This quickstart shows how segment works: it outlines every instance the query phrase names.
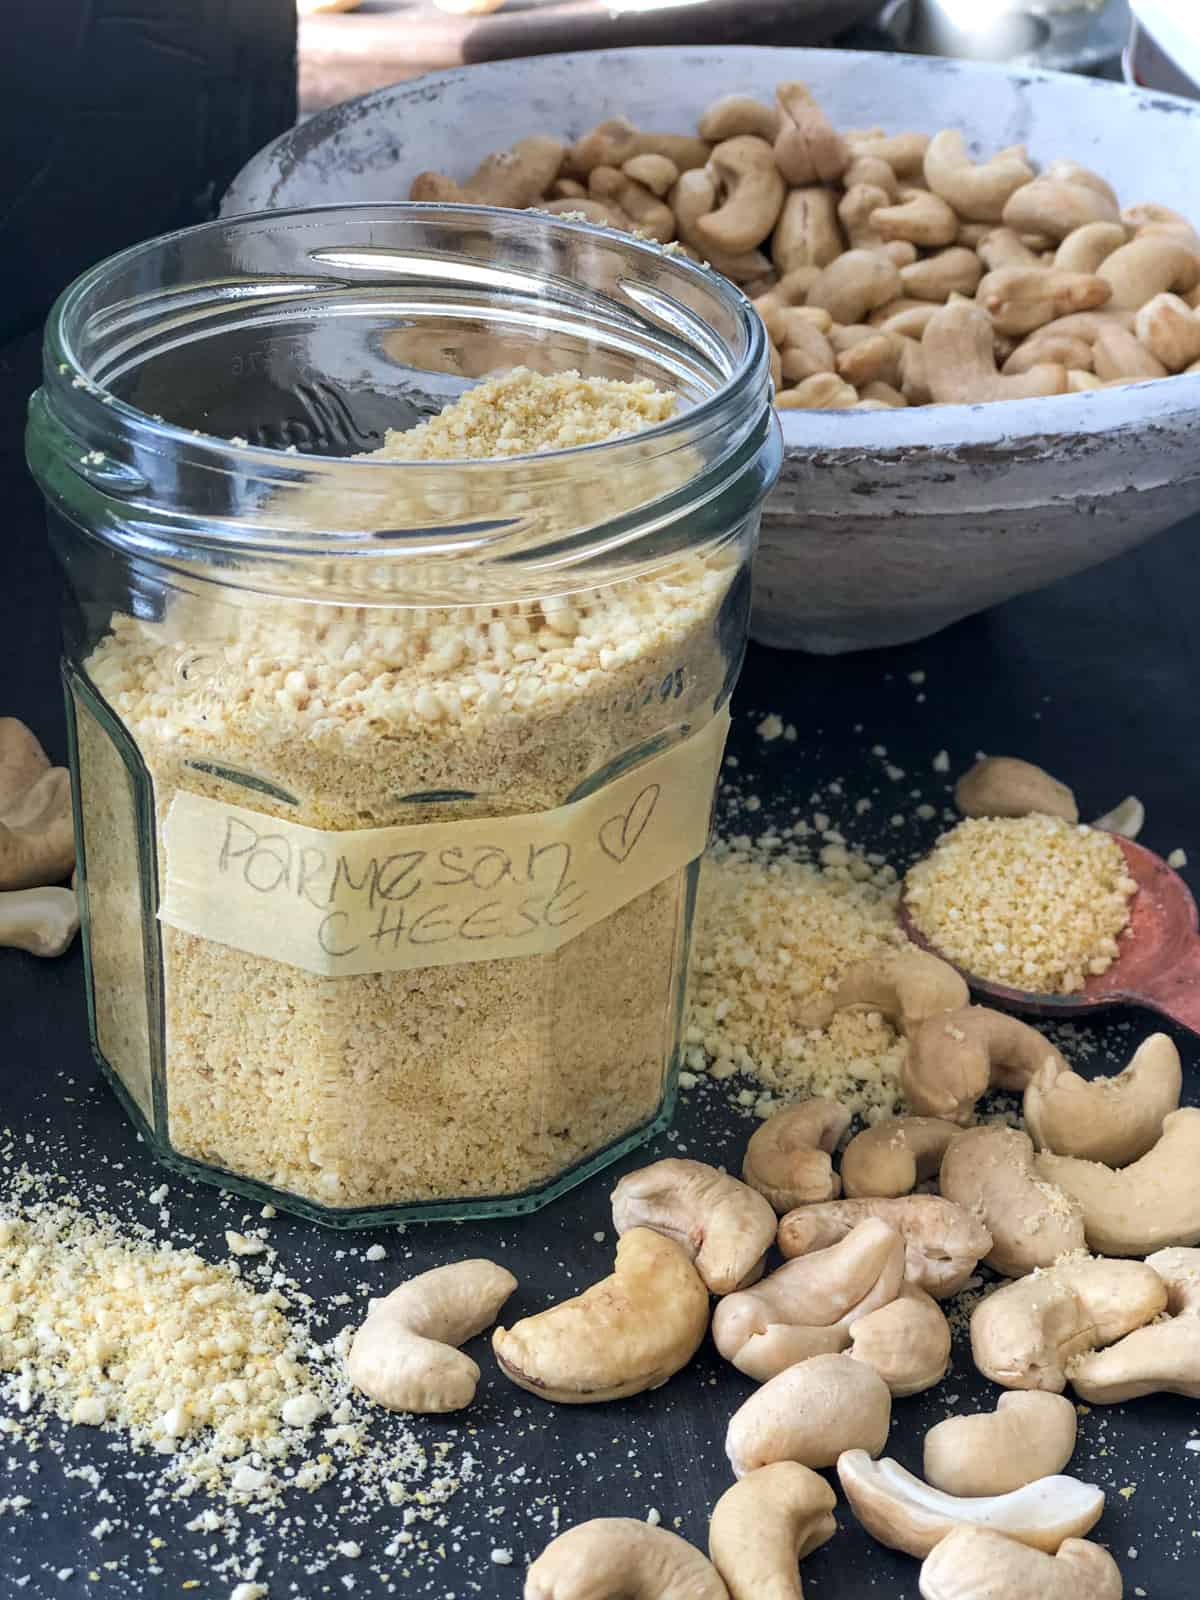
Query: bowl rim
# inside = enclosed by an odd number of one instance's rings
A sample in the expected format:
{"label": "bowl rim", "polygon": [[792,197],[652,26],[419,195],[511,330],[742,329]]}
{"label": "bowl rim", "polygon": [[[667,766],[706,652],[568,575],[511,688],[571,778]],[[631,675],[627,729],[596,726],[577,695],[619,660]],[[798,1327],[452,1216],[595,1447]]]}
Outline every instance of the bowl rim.
{"label": "bowl rim", "polygon": [[[1184,116],[1200,136],[1200,102],[1116,81],[1085,75],[936,56],[809,47],[734,45],[730,46],[640,46],[491,61],[437,71],[381,87],[313,113],[262,147],[237,173],[222,195],[218,215],[222,219],[252,209],[278,209],[262,191],[273,166],[290,175],[313,147],[386,106],[426,100],[434,88],[479,82],[479,75],[527,77],[531,69],[565,75],[574,64],[671,57],[686,63],[725,65],[755,58],[788,58],[788,76],[802,75],[805,64],[871,64],[872,70],[923,73],[934,77],[965,74],[1007,82],[1037,92],[1043,85],[1076,94],[1113,94],[1154,111]],[[1116,387],[1029,399],[899,408],[885,411],[778,411],[786,452],[857,457],[865,450],[886,459],[925,450],[939,454],[988,446],[1007,454],[1039,440],[1061,444],[1064,435],[1077,440],[1168,426],[1200,413],[1200,373],[1184,373]],[[248,204],[239,198],[243,188],[251,192]]]}

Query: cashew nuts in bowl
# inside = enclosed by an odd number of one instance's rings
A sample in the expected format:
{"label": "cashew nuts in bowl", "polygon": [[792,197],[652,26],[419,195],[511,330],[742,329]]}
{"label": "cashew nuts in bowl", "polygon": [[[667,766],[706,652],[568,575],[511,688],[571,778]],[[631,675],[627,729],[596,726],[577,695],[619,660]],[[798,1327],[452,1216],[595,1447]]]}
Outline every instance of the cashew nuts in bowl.
{"label": "cashew nuts in bowl", "polygon": [[779,1221],[778,1247],[786,1257],[795,1258],[836,1243],[865,1218],[877,1218],[895,1229],[905,1241],[907,1280],[936,1298],[947,1298],[959,1292],[992,1246],[991,1235],[976,1217],[951,1201],[932,1195],[910,1195],[898,1198],[841,1200],[798,1208]]}
{"label": "cashew nuts in bowl", "polygon": [[505,1269],[483,1258],[448,1264],[408,1280],[381,1300],[373,1301],[366,1318],[355,1334],[347,1357],[347,1374],[355,1388],[389,1410],[419,1413],[441,1413],[459,1410],[472,1402],[480,1374],[477,1364],[456,1347],[490,1327],[518,1281]]}
{"label": "cashew nuts in bowl", "polygon": [[872,1536],[886,1546],[923,1558],[955,1527],[971,1526],[993,1530],[1034,1548],[1053,1554],[1067,1538],[1078,1538],[1091,1529],[1102,1515],[1105,1497],[1099,1488],[1064,1474],[1042,1478],[1004,1495],[960,1498],[932,1488],[889,1457],[874,1461],[865,1450],[850,1449],[837,1462],[838,1478],[855,1515]]}
{"label": "cashew nuts in bowl", "polygon": [[714,1567],[698,1550],[670,1531],[630,1518],[598,1518],[572,1527],[552,1541],[527,1570],[523,1600],[593,1600],[620,1596],[624,1600],[729,1600],[728,1591]]}
{"label": "cashew nuts in bowl", "polygon": [[776,1231],[776,1214],[767,1200],[748,1185],[702,1162],[669,1157],[623,1177],[612,1191],[612,1215],[618,1236],[632,1229],[651,1229],[676,1242],[687,1254],[711,1293],[722,1296],[758,1279]]}
{"label": "cashew nuts in bowl", "polygon": [[687,1364],[703,1341],[708,1325],[709,1298],[706,1287],[680,1246],[648,1228],[633,1228],[618,1240],[614,1272],[579,1295],[494,1333],[493,1347],[502,1371],[513,1383],[544,1399],[569,1404],[586,1404],[618,1399],[660,1386]]}
{"label": "cashew nuts in bowl", "polygon": [[982,1528],[956,1527],[937,1544],[922,1564],[919,1583],[922,1600],[1052,1600],[1122,1600],[1123,1586],[1117,1563],[1100,1545],[1077,1538],[1065,1539],[1053,1556],[1020,1543],[1003,1534]]}
{"label": "cashew nuts in bowl", "polygon": [[797,1568],[804,1557],[834,1536],[836,1495],[825,1480],[813,1471],[794,1461],[777,1461],[744,1476],[721,1496],[712,1513],[709,1530],[709,1557],[728,1587],[731,1600],[804,1600]]}

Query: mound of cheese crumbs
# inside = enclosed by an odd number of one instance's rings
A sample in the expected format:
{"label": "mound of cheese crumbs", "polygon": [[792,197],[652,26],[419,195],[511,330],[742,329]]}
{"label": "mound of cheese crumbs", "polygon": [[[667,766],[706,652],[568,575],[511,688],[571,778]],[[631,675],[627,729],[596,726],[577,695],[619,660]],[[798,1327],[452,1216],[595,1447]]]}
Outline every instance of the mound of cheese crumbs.
{"label": "mound of cheese crumbs", "polygon": [[676,409],[675,395],[656,389],[649,378],[631,382],[585,378],[573,370],[544,376],[521,367],[479,383],[436,416],[408,430],[389,430],[376,457],[436,461],[511,456],[563,450],[633,433],[668,419]]}
{"label": "mound of cheese crumbs", "polygon": [[840,849],[825,867],[744,841],[719,847],[704,863],[691,995],[688,1066],[723,1077],[742,1071],[786,1094],[832,1096],[869,1120],[893,1113],[900,1102],[899,1073],[906,1045],[878,1013],[851,1010],[837,1014],[826,1029],[801,1026],[799,1019],[814,996],[833,987],[843,971],[855,962],[906,944],[895,917],[897,890],[890,873],[875,873],[862,858]]}
{"label": "mound of cheese crumbs", "polygon": [[1119,953],[1118,936],[1129,922],[1129,901],[1136,889],[1119,846],[1111,834],[1048,816],[1034,815],[1023,818],[966,819],[942,838],[933,852],[909,871],[905,883],[905,901],[915,924],[951,961],[984,978],[1024,989],[1050,993],[1073,993],[1082,988],[1087,977],[1104,973]]}

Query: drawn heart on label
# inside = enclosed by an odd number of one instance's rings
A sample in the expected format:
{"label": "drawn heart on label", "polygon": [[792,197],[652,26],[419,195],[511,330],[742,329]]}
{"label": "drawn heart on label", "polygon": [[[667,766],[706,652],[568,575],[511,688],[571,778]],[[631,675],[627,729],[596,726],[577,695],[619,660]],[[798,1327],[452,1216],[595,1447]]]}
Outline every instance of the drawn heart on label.
{"label": "drawn heart on label", "polygon": [[599,829],[598,841],[605,854],[618,863],[626,862],[651,819],[661,792],[661,785],[653,784],[643,789],[634,799],[627,812],[609,818]]}

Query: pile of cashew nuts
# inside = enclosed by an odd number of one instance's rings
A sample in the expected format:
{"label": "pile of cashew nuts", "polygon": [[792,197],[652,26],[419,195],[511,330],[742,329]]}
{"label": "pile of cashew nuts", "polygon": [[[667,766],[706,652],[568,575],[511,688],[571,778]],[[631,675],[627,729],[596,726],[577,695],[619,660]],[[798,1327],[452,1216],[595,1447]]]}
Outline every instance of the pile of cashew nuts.
{"label": "pile of cashew nuts", "polygon": [[[553,1541],[527,1571],[525,1600],[802,1600],[800,1561],[836,1534],[831,1468],[855,1518],[879,1543],[920,1559],[919,1593],[930,1600],[1121,1600],[1122,1580],[1112,1556],[1087,1538],[1105,1509],[1102,1490],[1067,1473],[1076,1442],[1076,1399],[1095,1407],[1163,1392],[1200,1397],[1200,1108],[1180,1108],[1181,1059],[1167,1035],[1150,1034],[1116,1077],[1083,1079],[1040,1032],[1009,1015],[971,1004],[963,977],[935,956],[911,947],[850,968],[830,994],[824,1018],[853,1007],[885,1015],[909,1044],[901,1082],[910,1111],[852,1132],[852,1113],[831,1098],[808,1098],[771,1115],[746,1143],[739,1176],[694,1159],[666,1158],[620,1178],[610,1196],[617,1244],[613,1273],[571,1298],[493,1330],[492,1348],[501,1373],[545,1402],[588,1405],[657,1388],[686,1366],[709,1334],[720,1356],[757,1385],[729,1420],[724,1446],[735,1482],[712,1510],[707,1557],[673,1533],[627,1518],[580,1523]],[[503,1267],[480,1259],[441,1267],[409,1281],[372,1307],[349,1348],[349,1377],[364,1394],[391,1409],[443,1413],[471,1403],[480,1368],[456,1346],[494,1323],[517,1282]],[[948,1416],[925,1434],[921,1477],[885,1456],[895,1401],[939,1385],[951,1366],[951,1329],[940,1303],[971,1285],[981,1262],[1003,1281],[978,1301],[969,1319],[976,1368],[1003,1391],[993,1412]],[[1077,815],[1074,795],[1036,766],[994,757],[968,772],[955,791],[964,811],[1021,816],[1036,806]],[[1023,1094],[1024,1130],[976,1117],[979,1100],[991,1089]]]}
{"label": "pile of cashew nuts", "polygon": [[74,869],[75,857],[70,778],[67,769],[52,766],[43,748],[27,726],[15,718],[0,718],[0,946],[14,947],[45,958],[60,955],[68,948],[80,926],[75,891],[61,886]]}
{"label": "pile of cashew nuts", "polygon": [[604,122],[571,144],[547,135],[533,136],[489,157],[462,183],[435,171],[420,173],[410,186],[412,200],[468,202],[583,216],[594,223],[640,233],[707,263],[737,282],[759,310],[771,340],[777,406],[787,409],[871,409],[1049,396],[1200,370],[1200,236],[1180,214],[1150,202],[1123,208],[1105,178],[1069,159],[1054,159],[1039,173],[1022,145],[973,161],[961,131],[885,133],[881,128],[836,131],[802,82],[778,84],[774,105],[735,93],[716,102],[701,115],[696,136],[645,132],[621,117]]}

